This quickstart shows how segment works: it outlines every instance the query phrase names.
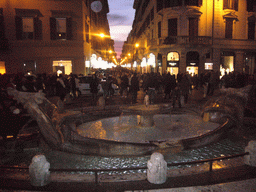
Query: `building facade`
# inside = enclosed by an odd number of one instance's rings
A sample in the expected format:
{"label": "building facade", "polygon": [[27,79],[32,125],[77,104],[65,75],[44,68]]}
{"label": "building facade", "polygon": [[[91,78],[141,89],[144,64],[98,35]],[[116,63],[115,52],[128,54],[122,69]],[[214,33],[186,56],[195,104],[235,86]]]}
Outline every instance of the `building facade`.
{"label": "building facade", "polygon": [[105,53],[101,50],[113,49],[113,42],[110,38],[102,40],[98,34],[102,33],[109,35],[109,26],[106,15],[109,11],[107,0],[102,0],[102,10],[92,11],[91,6],[92,0],[4,0],[0,0],[0,67],[1,73],[16,73],[21,72],[25,73],[29,71],[35,73],[45,73],[82,74],[86,74],[90,72],[91,59],[92,55],[101,56]]}
{"label": "building facade", "polygon": [[[247,73],[251,74],[255,73],[256,43],[255,29],[256,7],[256,1],[252,0],[182,0],[178,1],[174,0],[135,0],[133,6],[136,11],[132,30],[129,35],[126,42],[124,43],[122,55],[123,57],[130,53],[134,54],[131,59],[125,62],[132,62],[133,68],[141,72],[156,72],[165,73],[169,72],[173,74],[188,72],[192,74],[198,74],[208,70],[213,70],[223,72],[221,73],[234,71]],[[136,43],[140,45],[138,48],[133,48]],[[134,65],[133,61],[136,61]]]}

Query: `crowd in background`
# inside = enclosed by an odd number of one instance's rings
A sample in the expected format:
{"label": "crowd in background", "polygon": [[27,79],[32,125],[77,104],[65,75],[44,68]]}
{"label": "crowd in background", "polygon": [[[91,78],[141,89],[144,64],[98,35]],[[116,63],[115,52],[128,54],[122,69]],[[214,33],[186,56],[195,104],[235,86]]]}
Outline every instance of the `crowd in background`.
{"label": "crowd in background", "polygon": [[[255,76],[236,72],[232,72],[221,77],[220,76],[219,72],[210,71],[202,73],[198,75],[191,75],[187,73],[180,73],[175,76],[168,73],[161,75],[158,73],[145,73],[143,74],[130,71],[117,71],[100,72],[96,72],[93,76],[90,86],[93,100],[97,100],[99,94],[98,85],[102,85],[102,91],[105,98],[111,97],[114,93],[112,84],[118,85],[120,96],[126,97],[131,96],[132,103],[137,103],[137,92],[141,90],[148,94],[150,99],[150,103],[154,103],[154,100],[157,93],[164,93],[164,99],[171,99],[175,107],[176,100],[179,105],[182,97],[187,104],[189,95],[192,89],[204,89],[204,97],[213,95],[214,90],[222,87],[229,88],[227,87],[239,88],[249,84],[255,84],[256,80]],[[74,74],[66,75],[49,74],[25,75],[21,73],[16,74],[5,74],[0,76],[0,87],[2,91],[8,88],[8,87],[15,88],[20,91],[32,92],[36,92],[40,90],[43,90],[47,97],[58,96],[64,101],[66,95],[70,95],[74,98],[76,97],[79,85],[79,80],[78,75]]]}

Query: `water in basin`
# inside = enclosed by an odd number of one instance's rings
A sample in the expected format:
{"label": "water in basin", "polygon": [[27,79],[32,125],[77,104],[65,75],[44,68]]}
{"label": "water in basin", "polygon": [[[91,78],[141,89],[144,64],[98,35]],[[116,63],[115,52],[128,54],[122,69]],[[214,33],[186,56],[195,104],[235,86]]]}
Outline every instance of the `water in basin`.
{"label": "water in basin", "polygon": [[129,115],[117,117],[106,118],[82,124],[76,128],[79,134],[85,137],[99,139],[109,140],[121,142],[143,143],[147,143],[150,141],[168,141],[175,142],[184,139],[199,136],[207,133],[217,128],[219,124],[210,122],[206,122],[199,116],[187,114],[174,115],[166,114],[158,114],[153,116],[154,126],[144,126],[140,124],[142,115]]}

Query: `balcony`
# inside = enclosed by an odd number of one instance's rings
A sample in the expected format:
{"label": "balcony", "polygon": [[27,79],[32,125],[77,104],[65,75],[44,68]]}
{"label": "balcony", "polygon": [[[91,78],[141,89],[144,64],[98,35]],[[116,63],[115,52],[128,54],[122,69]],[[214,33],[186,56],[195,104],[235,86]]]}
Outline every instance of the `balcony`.
{"label": "balcony", "polygon": [[212,44],[212,38],[208,36],[192,36],[194,37],[188,36],[170,36],[166,38],[165,38],[162,44],[171,45],[171,44],[188,45],[208,45]]}
{"label": "balcony", "polygon": [[211,45],[212,43],[212,38],[208,36],[198,36],[194,37],[184,36],[168,36],[170,37],[156,39],[152,39],[149,41],[149,45],[152,46],[170,45],[174,44],[179,45]]}
{"label": "balcony", "polygon": [[256,40],[240,39],[234,39],[216,38],[212,39],[211,37],[207,36],[199,36],[195,37],[183,36],[171,36],[173,37],[160,38],[156,39],[152,39],[148,41],[148,46],[154,47],[170,45],[199,45],[212,46],[216,48],[223,49],[246,49],[250,50],[252,49],[256,49]]}

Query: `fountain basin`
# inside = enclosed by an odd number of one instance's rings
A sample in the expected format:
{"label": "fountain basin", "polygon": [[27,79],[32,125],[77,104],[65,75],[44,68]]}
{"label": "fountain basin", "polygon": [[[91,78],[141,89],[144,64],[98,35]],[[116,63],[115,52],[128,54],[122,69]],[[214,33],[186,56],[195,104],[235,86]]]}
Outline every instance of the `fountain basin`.
{"label": "fountain basin", "polygon": [[159,142],[177,142],[189,138],[197,137],[211,132],[220,126],[219,124],[211,122],[206,122],[199,116],[188,114],[173,115],[167,114],[159,114],[155,115],[152,115],[152,120],[155,124],[151,126],[141,126],[141,115],[131,115],[116,117],[106,118],[82,124],[77,127],[78,134],[84,137],[98,139],[114,141],[118,142],[137,143],[151,143],[156,141]]}
{"label": "fountain basin", "polygon": [[[218,120],[214,123],[208,122],[210,118],[206,122],[202,121],[206,118],[196,115],[190,116],[185,113],[176,116],[170,113],[170,105],[153,105],[149,107],[143,106],[129,106],[126,108],[120,107],[114,111],[107,107],[105,109],[91,112],[87,110],[85,114],[78,111],[61,110],[46,99],[42,93],[25,93],[14,91],[15,98],[22,103],[31,115],[36,119],[43,137],[46,145],[53,149],[71,153],[102,156],[128,156],[149,155],[156,151],[166,151],[175,153],[185,149],[197,147],[211,143],[223,137],[234,123],[228,116],[221,116],[220,121]],[[105,119],[101,118],[109,117]]]}

